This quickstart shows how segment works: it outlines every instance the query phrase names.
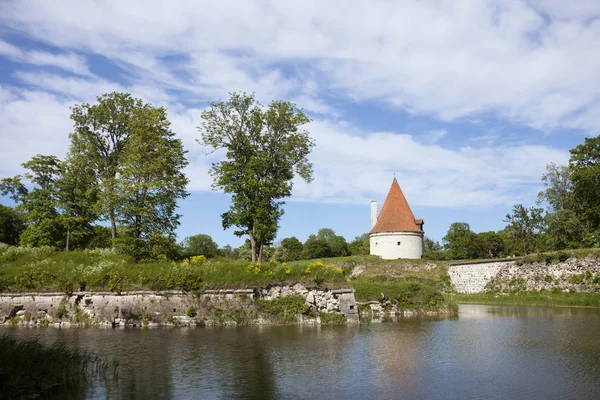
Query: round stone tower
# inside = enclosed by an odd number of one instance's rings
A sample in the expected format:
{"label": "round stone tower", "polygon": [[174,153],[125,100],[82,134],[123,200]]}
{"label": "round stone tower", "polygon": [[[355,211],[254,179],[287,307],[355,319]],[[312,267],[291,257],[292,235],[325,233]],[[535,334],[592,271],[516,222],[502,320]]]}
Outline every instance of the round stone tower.
{"label": "round stone tower", "polygon": [[423,227],[424,223],[422,219],[415,219],[404,195],[395,177],[380,212],[377,216],[377,202],[371,201],[371,230],[369,234],[370,238],[370,254],[379,256],[384,259],[397,259],[401,258],[412,259],[423,258]]}

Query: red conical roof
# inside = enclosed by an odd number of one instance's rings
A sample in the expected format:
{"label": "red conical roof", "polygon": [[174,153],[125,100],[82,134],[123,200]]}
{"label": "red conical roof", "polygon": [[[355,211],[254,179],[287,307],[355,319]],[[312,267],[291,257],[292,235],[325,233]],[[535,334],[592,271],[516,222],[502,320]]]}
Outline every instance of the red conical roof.
{"label": "red conical roof", "polygon": [[414,215],[411,210],[395,177],[394,180],[385,200],[375,225],[369,233],[392,232],[416,232],[420,233],[423,231],[416,225]]}

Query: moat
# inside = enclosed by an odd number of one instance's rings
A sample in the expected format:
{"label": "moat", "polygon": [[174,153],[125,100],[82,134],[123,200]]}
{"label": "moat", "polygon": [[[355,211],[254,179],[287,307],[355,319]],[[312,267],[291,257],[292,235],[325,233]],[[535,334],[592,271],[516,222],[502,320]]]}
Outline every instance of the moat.
{"label": "moat", "polygon": [[567,398],[600,398],[600,309],[460,305],[458,318],[409,318],[391,323],[356,324],[327,326],[264,326],[185,328],[62,328],[0,328],[0,333],[24,338],[37,337],[44,342],[62,341],[71,346],[101,352],[119,360],[118,378],[109,377],[108,384],[96,383],[83,394],[74,394],[72,398],[112,399],[149,398],[205,399],[218,398],[336,398],[422,398]]}

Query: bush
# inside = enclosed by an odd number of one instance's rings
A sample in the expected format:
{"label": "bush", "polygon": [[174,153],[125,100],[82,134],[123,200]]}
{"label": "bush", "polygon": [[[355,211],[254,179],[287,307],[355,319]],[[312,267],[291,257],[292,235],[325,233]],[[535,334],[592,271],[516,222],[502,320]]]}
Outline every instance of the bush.
{"label": "bush", "polygon": [[192,306],[189,306],[186,311],[186,315],[191,318],[193,318],[197,316],[197,312],[196,307]]}
{"label": "bush", "polygon": [[56,317],[60,319],[61,319],[68,316],[68,312],[65,306],[63,305],[59,307],[56,312]]}
{"label": "bush", "polygon": [[266,314],[282,322],[295,322],[299,315],[308,315],[310,312],[310,306],[306,302],[304,297],[298,295],[294,296],[287,296],[272,300],[256,299],[255,302],[256,310],[260,313]]}
{"label": "bush", "polygon": [[581,284],[584,280],[584,275],[582,274],[573,274],[568,280],[569,283],[574,284]]}
{"label": "bush", "polygon": [[322,324],[343,324],[347,323],[347,319],[345,315],[338,313],[333,313],[323,312],[319,314],[321,321]]}

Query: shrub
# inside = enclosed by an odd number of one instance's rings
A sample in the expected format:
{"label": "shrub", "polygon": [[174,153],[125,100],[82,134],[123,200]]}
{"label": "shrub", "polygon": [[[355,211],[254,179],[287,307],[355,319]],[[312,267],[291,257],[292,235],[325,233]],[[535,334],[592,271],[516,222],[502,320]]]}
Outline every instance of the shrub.
{"label": "shrub", "polygon": [[191,318],[195,317],[197,316],[197,312],[196,307],[192,306],[189,306],[186,311],[186,315]]}
{"label": "shrub", "polygon": [[584,280],[584,274],[573,274],[568,280],[569,283],[574,284],[581,284]]}
{"label": "shrub", "polygon": [[297,295],[295,296],[287,296],[272,300],[256,299],[255,301],[255,305],[258,312],[274,317],[282,322],[295,322],[300,314],[308,315],[310,311],[310,307],[302,296]]}
{"label": "shrub", "polygon": [[108,287],[110,291],[115,293],[119,295],[122,293],[123,287],[125,281],[125,277],[121,272],[117,271],[113,271],[109,273]]}
{"label": "shrub", "polygon": [[344,324],[348,321],[345,315],[338,313],[331,313],[323,312],[319,314],[321,321],[322,324]]}
{"label": "shrub", "polygon": [[566,252],[562,252],[558,254],[558,258],[559,262],[564,262],[569,259],[569,254],[565,253]]}
{"label": "shrub", "polygon": [[59,307],[56,312],[56,317],[60,319],[61,319],[68,316],[68,312],[65,306],[63,305]]}

